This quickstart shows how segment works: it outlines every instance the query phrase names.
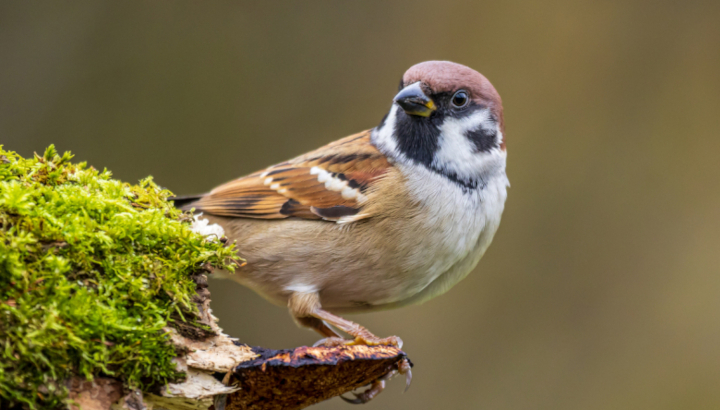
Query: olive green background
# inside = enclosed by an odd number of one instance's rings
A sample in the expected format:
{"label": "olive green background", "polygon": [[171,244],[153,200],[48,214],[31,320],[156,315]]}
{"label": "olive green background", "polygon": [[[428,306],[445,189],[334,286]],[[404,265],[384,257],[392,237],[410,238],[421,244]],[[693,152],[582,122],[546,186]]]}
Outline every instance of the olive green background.
{"label": "olive green background", "polygon": [[[402,381],[395,380],[367,409],[720,409],[720,1],[533,1],[472,2],[434,1],[174,2],[3,2],[0,6],[0,143],[27,156],[52,143],[99,168],[106,167],[128,182],[149,175],[176,193],[195,193],[377,124],[389,106],[403,71],[414,63],[431,59],[450,59],[482,71],[504,98],[510,187],[503,222],[492,246],[474,273],[446,294],[421,306],[353,317],[379,335],[400,334],[415,365],[412,389],[402,395]],[[249,344],[282,349],[315,342],[318,336],[296,327],[286,312],[232,282],[213,281],[214,307],[225,330]],[[348,405],[335,398],[316,409],[349,409]]]}

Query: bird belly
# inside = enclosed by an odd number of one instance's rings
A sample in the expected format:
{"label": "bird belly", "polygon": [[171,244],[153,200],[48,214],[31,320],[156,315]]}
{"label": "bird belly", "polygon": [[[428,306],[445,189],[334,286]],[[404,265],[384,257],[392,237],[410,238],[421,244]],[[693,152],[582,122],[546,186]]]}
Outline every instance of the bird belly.
{"label": "bird belly", "polygon": [[[332,311],[366,311],[407,304],[419,295],[435,295],[443,292],[463,278],[473,269],[489,244],[499,223],[505,198],[506,178],[502,184],[491,184],[484,189],[468,193],[446,184],[435,184],[430,180],[418,186],[432,186],[441,192],[417,192],[417,197],[426,199],[399,207],[405,212],[344,225],[335,223],[293,219],[274,221],[250,219],[210,217],[211,221],[222,224],[230,240],[236,240],[239,253],[248,263],[230,277],[252,289],[275,304],[286,305],[288,296],[294,292],[317,292],[324,307]],[[439,278],[443,286],[432,286]]]}

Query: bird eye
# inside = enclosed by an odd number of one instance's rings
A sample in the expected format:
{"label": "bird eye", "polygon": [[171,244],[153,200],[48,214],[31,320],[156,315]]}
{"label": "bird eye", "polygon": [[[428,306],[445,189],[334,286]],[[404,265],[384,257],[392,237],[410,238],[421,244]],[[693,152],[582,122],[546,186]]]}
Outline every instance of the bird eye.
{"label": "bird eye", "polygon": [[456,108],[464,108],[469,102],[469,98],[468,93],[464,90],[458,90],[453,96],[451,101],[453,106]]}

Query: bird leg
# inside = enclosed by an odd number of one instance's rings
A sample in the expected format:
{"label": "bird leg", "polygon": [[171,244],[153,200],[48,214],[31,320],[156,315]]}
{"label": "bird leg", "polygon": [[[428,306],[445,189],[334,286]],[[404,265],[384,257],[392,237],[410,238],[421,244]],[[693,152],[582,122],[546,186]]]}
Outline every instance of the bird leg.
{"label": "bird leg", "polygon": [[392,336],[385,338],[379,338],[373,334],[364,327],[358,324],[335,315],[322,309],[318,308],[311,312],[313,316],[334,326],[346,333],[354,337],[354,341],[344,344],[355,345],[367,345],[371,346],[378,345],[390,345],[401,348],[403,343],[401,339],[396,336]]}
{"label": "bird leg", "polygon": [[[319,301],[319,297],[317,293],[306,293],[296,292],[291,294],[288,300],[288,306],[292,315],[299,324],[309,326],[327,338],[317,342],[323,345],[336,346],[341,344],[352,345],[390,345],[401,348],[403,343],[401,339],[396,336],[392,336],[385,338],[379,338],[362,326],[358,324],[333,314],[322,309]],[[333,326],[354,337],[354,341],[348,341],[339,337],[339,335],[330,328],[328,324]]]}
{"label": "bird leg", "polygon": [[309,316],[307,317],[294,317],[295,321],[302,327],[310,328],[314,330],[328,339],[340,339],[344,340],[340,334],[333,329],[324,321],[314,317]]}
{"label": "bird leg", "polygon": [[[402,340],[396,336],[384,338],[379,338],[360,325],[321,309],[318,293],[308,293],[294,292],[288,299],[288,307],[293,317],[299,325],[313,329],[325,337],[317,342],[314,346],[322,345],[327,346],[352,345],[391,345],[402,348]],[[368,402],[384,390],[387,381],[398,373],[406,376],[406,390],[410,385],[412,377],[411,364],[406,357],[398,363],[386,374],[372,383],[369,388],[360,393],[353,393],[356,397],[352,399],[340,396],[344,401],[354,404],[363,404]],[[333,330],[330,325],[334,326],[352,336],[354,340],[346,340]]]}

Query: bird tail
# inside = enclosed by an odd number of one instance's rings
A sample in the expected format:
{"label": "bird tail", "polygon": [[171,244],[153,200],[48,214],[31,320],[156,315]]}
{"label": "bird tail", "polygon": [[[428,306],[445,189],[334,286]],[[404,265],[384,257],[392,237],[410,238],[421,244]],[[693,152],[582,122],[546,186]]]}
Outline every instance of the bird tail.
{"label": "bird tail", "polygon": [[184,196],[175,196],[168,199],[173,201],[176,208],[183,210],[189,210],[193,208],[194,203],[203,197],[205,195],[188,195]]}

